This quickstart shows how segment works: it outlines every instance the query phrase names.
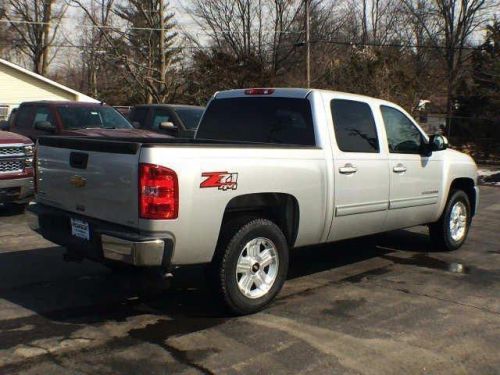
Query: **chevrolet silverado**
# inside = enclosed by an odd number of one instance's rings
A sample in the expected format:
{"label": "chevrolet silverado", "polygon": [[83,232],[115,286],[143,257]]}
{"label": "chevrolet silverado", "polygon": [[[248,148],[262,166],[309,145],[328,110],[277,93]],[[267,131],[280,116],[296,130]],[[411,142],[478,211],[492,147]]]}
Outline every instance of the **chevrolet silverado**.
{"label": "chevrolet silverado", "polygon": [[39,139],[36,175],[36,203],[29,208],[31,226],[49,240],[67,247],[70,252],[104,262],[124,262],[140,267],[174,268],[178,266],[206,263],[222,300],[234,313],[246,314],[260,310],[275,297],[286,279],[290,248],[330,242],[419,225],[428,225],[433,242],[443,250],[455,250],[463,244],[478,204],[477,167],[471,158],[448,148],[446,139],[442,135],[427,136],[407,112],[395,104],[382,100],[339,92],[303,89],[240,89],[215,93],[201,121],[195,139],[185,140],[145,138],[137,139],[48,138]]}

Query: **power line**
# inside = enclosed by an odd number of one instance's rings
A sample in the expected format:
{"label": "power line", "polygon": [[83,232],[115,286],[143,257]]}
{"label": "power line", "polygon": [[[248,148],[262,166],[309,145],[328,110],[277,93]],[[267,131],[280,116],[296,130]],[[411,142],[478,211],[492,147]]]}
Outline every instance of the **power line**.
{"label": "power line", "polygon": [[387,43],[365,42],[357,42],[337,40],[319,39],[310,41],[310,43],[324,43],[357,47],[357,46],[372,47],[382,47],[405,48],[410,48],[433,49],[460,50],[478,50],[485,49],[481,46],[473,47],[466,47],[468,46],[460,47],[451,47],[435,45],[424,45],[396,43]]}
{"label": "power line", "polygon": [[[161,31],[161,28],[149,27],[121,26],[123,27],[107,25],[98,25],[92,24],[90,25],[78,25],[78,27],[93,29],[106,29],[119,31],[124,29],[127,30],[155,31]],[[0,23],[15,24],[38,25],[50,25],[55,22],[32,21],[20,20],[16,20],[0,19]],[[293,31],[289,30],[287,31],[273,30],[273,33],[288,34],[301,34],[305,32],[302,30]],[[240,33],[247,33],[245,32],[241,32],[238,30],[231,30],[220,30],[224,33],[231,33],[235,34]]]}
{"label": "power line", "polygon": [[[363,43],[334,40],[311,40],[310,44],[324,43],[352,47],[376,47],[399,48],[410,48],[433,49],[448,49],[448,47],[442,46],[431,46],[408,44],[396,44],[392,43],[388,44],[376,43]],[[169,50],[208,50],[212,49],[216,50],[221,47],[215,46],[179,46],[175,47],[170,47]],[[76,48],[83,49],[88,48],[92,45],[61,44],[52,44],[48,47],[63,48]],[[17,47],[21,45],[27,45],[27,43],[18,41],[11,43],[0,43],[0,46],[5,47]],[[288,47],[288,48],[305,46],[303,45],[307,44],[302,42],[298,43],[292,43],[288,45],[277,46],[280,48]],[[481,46],[476,47],[463,47],[464,50],[474,50],[479,51],[485,48]],[[268,43],[261,43],[262,46],[276,47],[274,43],[270,42]],[[450,48],[458,51],[461,48]]]}
{"label": "power line", "polygon": [[[388,43],[366,42],[362,42],[328,39],[318,39],[314,40],[310,40],[309,44],[314,44],[323,43],[356,47],[381,47],[404,48],[437,49],[454,50],[480,50],[485,48],[481,46],[473,47],[469,46],[457,47],[450,47],[439,45],[421,45],[405,43]],[[102,25],[79,25],[79,27],[93,29],[105,29],[118,31],[129,30],[154,31],[161,31],[161,28],[141,27],[121,27]],[[0,23],[12,23],[27,24],[46,25],[51,22],[12,20],[0,20]],[[297,31],[277,31],[278,33],[285,34],[302,34],[306,32],[305,30],[299,30]],[[59,45],[56,47],[69,48],[77,48],[80,46],[70,45]],[[185,47],[188,49],[194,49],[213,48],[208,46],[204,46],[200,47]],[[299,42],[294,44],[294,46],[303,46],[309,43],[303,42]],[[222,30],[223,34],[225,32],[237,33],[237,30],[230,30],[226,31]],[[275,45],[271,42],[266,45]]]}

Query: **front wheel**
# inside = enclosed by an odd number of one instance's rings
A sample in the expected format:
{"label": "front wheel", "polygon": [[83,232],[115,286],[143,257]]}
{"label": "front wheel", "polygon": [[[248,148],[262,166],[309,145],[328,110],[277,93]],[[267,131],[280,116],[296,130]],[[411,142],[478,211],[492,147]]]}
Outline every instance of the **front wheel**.
{"label": "front wheel", "polygon": [[[226,241],[222,241],[218,250],[221,256],[215,260],[217,273],[216,279],[218,288],[225,304],[233,313],[241,315],[257,312],[270,303],[280,290],[285,282],[288,269],[288,245],[285,237],[277,225],[266,219],[255,219],[235,227],[228,235]],[[225,230],[230,230],[230,225]]]}
{"label": "front wheel", "polygon": [[470,201],[466,193],[461,190],[456,190],[451,192],[444,211],[440,219],[435,223],[429,224],[429,229],[432,243],[438,249],[448,251],[456,250],[465,242],[471,222],[471,210]]}

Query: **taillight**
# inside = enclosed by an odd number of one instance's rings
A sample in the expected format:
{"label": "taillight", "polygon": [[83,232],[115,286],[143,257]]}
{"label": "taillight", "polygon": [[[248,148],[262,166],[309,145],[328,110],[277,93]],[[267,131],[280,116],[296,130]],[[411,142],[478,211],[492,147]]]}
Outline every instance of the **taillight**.
{"label": "taillight", "polygon": [[247,89],[243,92],[245,92],[245,95],[269,95],[273,94],[275,90],[274,89],[264,88],[250,88],[252,89]]}
{"label": "taillight", "polygon": [[178,216],[178,207],[179,203],[178,192],[178,182],[177,175],[174,171],[164,167],[156,165],[142,163],[139,167],[139,207],[140,217],[146,219],[176,219]]}

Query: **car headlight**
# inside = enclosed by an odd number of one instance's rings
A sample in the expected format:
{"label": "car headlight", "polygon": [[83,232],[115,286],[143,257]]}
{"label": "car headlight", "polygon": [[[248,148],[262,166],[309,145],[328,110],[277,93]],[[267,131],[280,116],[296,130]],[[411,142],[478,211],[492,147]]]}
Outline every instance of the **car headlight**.
{"label": "car headlight", "polygon": [[29,146],[24,146],[24,152],[26,156],[33,156],[34,149],[33,145],[27,145]]}

